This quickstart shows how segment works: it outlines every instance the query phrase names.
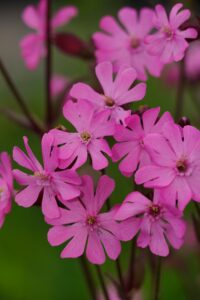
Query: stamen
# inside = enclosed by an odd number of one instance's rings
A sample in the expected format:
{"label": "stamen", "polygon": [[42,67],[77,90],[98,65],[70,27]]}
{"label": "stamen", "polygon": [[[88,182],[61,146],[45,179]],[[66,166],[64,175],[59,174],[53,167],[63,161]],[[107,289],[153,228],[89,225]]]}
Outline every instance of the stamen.
{"label": "stamen", "polygon": [[136,38],[137,37],[132,37],[131,40],[131,48],[136,49],[140,46],[140,39]]}
{"label": "stamen", "polygon": [[176,167],[179,172],[184,173],[187,169],[187,162],[185,160],[181,160],[177,162]]}
{"label": "stamen", "polygon": [[163,33],[165,33],[166,37],[169,39],[173,38],[174,33],[171,28],[167,27],[164,27],[163,29]]}
{"label": "stamen", "polygon": [[86,222],[88,225],[94,225],[96,222],[96,217],[94,216],[88,216]]}
{"label": "stamen", "polygon": [[91,138],[91,136],[89,132],[85,131],[81,133],[80,136],[83,141],[84,142],[88,142]]}
{"label": "stamen", "polygon": [[111,107],[113,107],[115,104],[115,102],[111,97],[105,96],[105,101],[104,99],[106,106]]}
{"label": "stamen", "polygon": [[160,213],[160,207],[157,205],[153,205],[149,207],[151,208],[150,209],[149,213],[154,217],[158,216]]}

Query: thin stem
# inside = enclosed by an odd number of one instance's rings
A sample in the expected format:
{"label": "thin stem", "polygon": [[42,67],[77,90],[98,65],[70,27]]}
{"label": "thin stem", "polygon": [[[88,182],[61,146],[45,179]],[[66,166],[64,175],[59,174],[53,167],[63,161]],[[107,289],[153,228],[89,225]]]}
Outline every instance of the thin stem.
{"label": "thin stem", "polygon": [[103,294],[105,298],[105,300],[110,300],[106,284],[104,280],[104,279],[100,266],[96,265],[96,269],[97,273],[101,286]]}
{"label": "thin stem", "polygon": [[85,279],[87,282],[88,287],[91,297],[92,300],[96,300],[97,299],[95,285],[90,269],[88,264],[84,256],[81,256],[80,259],[81,266],[85,276]]}
{"label": "thin stem", "polygon": [[131,249],[130,258],[128,276],[128,282],[127,289],[129,292],[132,288],[134,279],[134,274],[135,258],[136,250],[135,239],[132,240],[132,245]]}
{"label": "thin stem", "polygon": [[52,0],[47,0],[46,15],[46,49],[47,53],[46,60],[45,77],[46,81],[46,124],[48,129],[50,129],[52,124],[52,108],[51,89],[52,61],[52,56],[51,37],[51,14]]}
{"label": "thin stem", "polygon": [[155,275],[154,280],[154,289],[153,300],[159,300],[160,290],[161,273],[161,257],[157,256],[159,257],[156,257]]}
{"label": "thin stem", "polygon": [[29,121],[34,132],[41,134],[43,131],[42,129],[36,121],[31,113],[28,108],[23,98],[20,94],[13,81],[11,77],[3,63],[1,59],[0,60],[0,70],[5,80],[13,95],[24,115]]}
{"label": "thin stem", "polygon": [[181,63],[180,72],[180,76],[178,84],[177,93],[176,103],[175,112],[175,120],[178,121],[181,117],[183,112],[184,96],[185,89],[186,83],[185,71],[185,66],[184,59]]}
{"label": "thin stem", "polygon": [[200,219],[200,207],[198,203],[194,201],[195,208],[198,216]]}

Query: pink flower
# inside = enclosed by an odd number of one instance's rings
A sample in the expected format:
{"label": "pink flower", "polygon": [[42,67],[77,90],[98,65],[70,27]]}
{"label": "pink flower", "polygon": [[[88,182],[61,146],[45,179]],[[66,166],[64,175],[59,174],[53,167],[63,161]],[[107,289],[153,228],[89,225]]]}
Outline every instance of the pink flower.
{"label": "pink flower", "polygon": [[123,203],[115,215],[115,219],[119,221],[123,221],[127,231],[129,230],[129,236],[127,233],[127,239],[130,240],[139,232],[137,240],[137,246],[143,248],[149,247],[152,253],[156,255],[162,256],[166,256],[169,254],[169,250],[168,243],[172,245],[173,248],[178,249],[182,246],[183,242],[183,238],[185,233],[185,222],[181,218],[182,215],[180,211],[172,206],[166,204],[167,198],[163,197],[162,193],[159,191],[154,191],[154,197],[153,202],[138,192],[133,192],[128,195],[125,199]]}
{"label": "pink flower", "polygon": [[108,166],[108,161],[103,153],[108,154],[106,155],[111,156],[111,150],[107,142],[104,138],[106,136],[113,136],[115,127],[113,122],[109,120],[109,112],[107,111],[96,112],[92,104],[84,100],[80,100],[76,103],[69,100],[65,105],[63,111],[65,117],[75,128],[77,132],[70,133],[72,132],[61,131],[56,129],[52,130],[56,140],[56,145],[63,145],[59,148],[60,168],[65,168],[73,163],[73,169],[76,169],[83,165],[87,160],[89,154],[92,160],[92,165],[95,170],[103,169]]}
{"label": "pink flower", "polygon": [[[47,5],[47,0],[40,0],[38,6],[29,5],[23,10],[22,18],[25,24],[32,29],[36,30],[36,33],[31,33],[27,35],[21,40],[20,45],[23,58],[28,69],[33,70],[37,67],[41,58],[46,56],[46,48],[45,44],[46,34],[45,25]],[[77,15],[77,11],[76,7],[72,6],[66,6],[59,10],[53,17],[51,21],[51,27],[52,31],[63,25],[68,23],[71,19]]]}
{"label": "pink flower", "polygon": [[191,43],[187,51],[185,58],[185,73],[188,79],[191,80],[198,80],[200,77],[200,41],[198,40]]}
{"label": "pink flower", "polygon": [[146,83],[139,83],[134,88],[130,88],[136,79],[137,75],[134,69],[130,68],[122,67],[117,74],[115,80],[113,80],[113,68],[111,62],[104,62],[97,65],[96,70],[96,75],[103,89],[103,93],[98,93],[92,89],[89,85],[82,83],[78,83],[73,86],[70,92],[71,96],[77,99],[83,99],[93,103],[98,109],[110,111],[111,119],[114,119],[116,123],[124,122],[125,118],[130,115],[130,111],[124,110],[123,105],[133,102],[138,101],[144,98],[146,91]]}
{"label": "pink flower", "polygon": [[169,19],[164,8],[162,5],[157,5],[155,9],[156,11],[156,16],[154,22],[155,26],[158,30],[158,32],[154,34],[147,37],[146,41],[149,45],[148,50],[150,54],[160,56],[162,63],[170,63],[174,61],[178,61],[182,60],[185,54],[186,49],[188,48],[189,44],[185,39],[195,39],[197,36],[197,32],[194,28],[189,28],[185,30],[181,30],[181,25],[190,18],[191,12],[187,9],[185,9],[180,12],[180,10],[184,5],[180,3],[176,3],[173,7],[170,13]]}
{"label": "pink flower", "polygon": [[23,151],[17,147],[14,147],[13,154],[13,158],[18,164],[27,169],[34,174],[27,174],[19,170],[14,170],[13,173],[15,178],[20,185],[25,186],[23,190],[18,192],[15,199],[18,205],[25,207],[29,207],[35,204],[42,192],[42,211],[45,216],[49,218],[55,218],[60,216],[60,209],[57,202],[58,199],[63,205],[68,200],[72,199],[80,195],[80,191],[78,185],[82,182],[75,171],[69,170],[61,171],[57,170],[58,166],[58,151],[57,147],[53,147],[54,143],[54,138],[52,134],[48,133],[43,135],[42,142],[42,155],[44,164],[43,168],[34,155],[28,144],[28,139],[24,136],[24,143],[28,156]]}
{"label": "pink flower", "polygon": [[5,216],[10,212],[12,203],[13,187],[13,183],[12,168],[9,156],[6,152],[2,152],[1,154],[0,152],[0,227],[2,227],[5,219]]}
{"label": "pink flower", "polygon": [[68,240],[68,244],[61,253],[61,258],[74,258],[82,256],[86,247],[86,255],[89,261],[94,264],[103,264],[105,261],[105,255],[104,250],[111,259],[116,260],[121,251],[121,247],[118,236],[119,236],[120,228],[116,221],[113,218],[116,211],[115,209],[105,213],[99,213],[105,202],[113,191],[115,185],[114,180],[105,175],[100,177],[97,186],[95,194],[94,190],[92,178],[88,176],[83,176],[82,194],[80,198],[66,203],[67,209],[61,209],[61,215],[59,218],[52,220],[45,220],[50,224],[55,226],[48,231],[48,241],[53,246],[58,246]]}
{"label": "pink flower", "polygon": [[152,75],[156,77],[160,76],[163,64],[160,61],[159,57],[155,57],[149,54],[147,50],[147,46],[145,42],[145,37],[153,30],[153,18],[154,14],[153,10],[146,8],[141,9],[139,16],[135,9],[126,7],[119,10],[118,17],[121,25],[111,16],[106,16],[101,19],[100,28],[105,32],[97,32],[92,36],[96,47],[96,56],[98,62],[107,61],[111,61],[114,65],[115,72],[117,71],[125,64],[136,69],[138,75],[138,79],[143,80],[147,80],[146,70]]}
{"label": "pink flower", "polygon": [[51,82],[51,93],[52,97],[56,97],[63,93],[64,92],[66,88],[68,83],[68,79],[65,77],[61,75],[56,74],[52,77]]}
{"label": "pink flower", "polygon": [[162,193],[168,203],[172,205],[176,205],[176,201],[180,210],[184,209],[188,202],[192,199],[200,202],[200,186],[199,182],[200,174],[200,131],[191,126],[185,126],[181,129],[177,125],[170,123],[166,123],[163,127],[163,134],[152,134],[144,138],[144,144],[148,151],[153,161],[152,165],[142,167],[136,172],[135,179],[137,184],[144,184],[145,187],[156,188],[162,188]]}
{"label": "pink flower", "polygon": [[154,108],[148,110],[143,113],[142,117],[136,114],[132,115],[126,119],[126,128],[122,125],[116,125],[116,128],[114,137],[118,143],[113,146],[112,153],[112,157],[113,161],[120,161],[119,168],[121,172],[124,176],[132,176],[134,171],[137,169],[138,165],[141,167],[142,166],[150,163],[151,161],[149,154],[145,147],[143,140],[148,134],[155,133],[160,133],[164,124],[169,121],[173,121],[170,113],[166,112],[163,115],[160,119],[158,119],[160,108]]}

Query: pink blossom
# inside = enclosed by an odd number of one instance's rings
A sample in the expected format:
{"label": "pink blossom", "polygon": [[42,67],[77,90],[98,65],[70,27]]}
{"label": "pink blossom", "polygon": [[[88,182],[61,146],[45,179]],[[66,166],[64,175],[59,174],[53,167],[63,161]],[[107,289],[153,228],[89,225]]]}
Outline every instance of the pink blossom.
{"label": "pink blossom", "polygon": [[57,145],[63,145],[59,148],[60,168],[65,168],[73,163],[73,169],[77,169],[81,166],[87,161],[88,155],[90,155],[92,161],[92,165],[95,170],[103,169],[108,166],[108,161],[104,154],[111,156],[111,150],[108,143],[104,137],[107,136],[112,136],[114,133],[115,127],[113,122],[109,120],[109,111],[105,111],[96,112],[93,105],[87,101],[81,100],[75,103],[70,100],[65,104],[63,111],[65,117],[75,128],[77,132],[68,132],[55,129],[52,131],[55,137]]}
{"label": "pink blossom", "polygon": [[184,5],[180,3],[176,3],[173,7],[168,18],[166,11],[162,5],[157,5],[155,9],[156,11],[156,16],[154,22],[155,27],[159,30],[154,35],[150,35],[146,38],[146,42],[149,43],[148,50],[150,54],[158,56],[159,55],[163,63],[170,63],[174,61],[178,61],[182,60],[185,54],[186,49],[188,48],[189,44],[186,39],[195,39],[197,36],[197,32],[194,28],[189,28],[185,30],[181,30],[181,25],[190,18],[191,12],[187,9],[185,9],[180,12],[180,10]]}
{"label": "pink blossom", "polygon": [[[25,24],[32,29],[36,31],[35,33],[31,33],[27,35],[21,40],[20,44],[22,56],[28,69],[33,70],[37,67],[39,63],[41,58],[46,56],[46,48],[45,44],[46,36],[46,31],[45,27],[47,4],[47,0],[40,0],[37,6],[30,5],[25,8],[22,14],[22,19]],[[57,11],[57,12],[53,17],[51,21],[51,27],[52,31],[65,24],[69,23],[71,19],[77,15],[77,11],[76,7],[72,6],[66,6]]]}
{"label": "pink blossom", "polygon": [[80,195],[80,191],[78,185],[80,185],[81,181],[75,171],[67,169],[63,171],[57,170],[58,166],[58,151],[57,147],[53,147],[54,143],[54,138],[52,134],[48,133],[43,135],[42,142],[42,158],[43,156],[44,168],[42,166],[34,155],[28,144],[28,139],[24,136],[24,143],[28,156],[22,150],[15,146],[13,152],[13,157],[16,162],[24,168],[29,170],[32,174],[27,174],[19,170],[14,170],[13,173],[15,178],[20,185],[25,186],[23,190],[18,192],[15,199],[18,205],[25,207],[29,207],[35,204],[42,192],[42,211],[45,216],[51,218],[55,218],[60,216],[60,209],[58,205],[57,200],[65,204],[66,200],[72,199]]}
{"label": "pink blossom", "polygon": [[178,249],[182,246],[185,232],[185,222],[181,219],[182,215],[179,210],[167,204],[167,198],[163,197],[162,193],[158,190],[154,192],[153,202],[138,192],[133,192],[128,195],[115,215],[115,219],[119,221],[123,221],[127,232],[127,239],[130,240],[139,232],[137,240],[137,246],[143,248],[149,247],[151,252],[160,256],[167,256],[169,252],[168,242],[173,248]]}
{"label": "pink blossom", "polygon": [[191,43],[187,51],[185,59],[185,73],[188,79],[191,80],[198,80],[200,77],[200,41],[198,40]]}
{"label": "pink blossom", "polygon": [[101,19],[100,23],[100,27],[104,32],[97,32],[92,36],[96,47],[96,57],[98,62],[107,61],[111,61],[114,65],[115,72],[117,71],[125,64],[136,69],[138,75],[138,79],[143,80],[147,80],[146,70],[155,77],[159,77],[161,73],[163,64],[160,61],[159,57],[155,57],[149,54],[147,50],[147,46],[145,42],[145,37],[153,30],[153,18],[154,14],[153,10],[146,8],[141,9],[139,15],[134,8],[124,7],[118,13],[118,17],[121,25],[111,16],[106,16]]}
{"label": "pink blossom", "polygon": [[64,92],[68,82],[68,79],[65,77],[61,75],[56,74],[52,77],[51,82],[51,93],[52,97],[56,97],[63,93]]}
{"label": "pink blossom", "polygon": [[176,201],[180,210],[184,209],[188,202],[192,199],[200,202],[200,186],[199,182],[200,174],[200,131],[191,126],[185,126],[181,129],[177,125],[170,123],[166,123],[163,127],[163,131],[162,135],[158,134],[152,134],[147,136],[143,141],[153,161],[152,165],[142,167],[136,172],[135,179],[137,184],[144,184],[145,187],[156,188],[162,188],[162,194],[171,205],[176,205]]}
{"label": "pink blossom", "polygon": [[149,154],[145,147],[143,140],[148,134],[155,133],[160,133],[164,124],[169,121],[173,121],[170,113],[166,112],[163,115],[160,119],[158,119],[160,108],[155,108],[145,111],[141,117],[135,113],[126,119],[126,128],[122,125],[116,125],[116,128],[114,137],[118,143],[113,146],[112,153],[112,157],[113,161],[120,161],[119,168],[122,174],[126,176],[131,176],[138,166],[142,166],[150,163],[151,161]]}
{"label": "pink blossom", "polygon": [[116,260],[121,251],[121,246],[119,240],[120,227],[114,219],[115,209],[108,212],[101,213],[100,211],[102,208],[105,202],[113,191],[115,185],[114,180],[105,175],[100,177],[97,185],[96,192],[94,192],[94,186],[92,178],[88,176],[83,176],[83,184],[81,189],[82,193],[80,198],[75,200],[69,201],[65,204],[68,209],[61,209],[61,215],[58,219],[50,220],[46,219],[47,223],[55,226],[48,231],[48,241],[53,246],[57,246],[67,241],[69,242],[61,254],[61,258],[73,258],[80,257],[86,248],[86,255],[89,261],[94,264],[103,264],[105,261],[105,256],[104,249],[110,259]]}
{"label": "pink blossom", "polygon": [[[119,294],[115,285],[113,284],[109,284],[108,288],[109,298],[111,300],[123,300],[123,299]],[[131,296],[130,294],[129,300],[130,299],[131,300],[142,300],[143,298],[141,290],[134,290],[134,291]],[[105,299],[102,293],[100,293],[98,299],[99,300],[103,300]]]}
{"label": "pink blossom", "polygon": [[104,62],[99,64],[98,64],[95,70],[96,71],[96,75],[100,83],[104,93],[99,93],[92,89],[89,85],[82,83],[78,83],[73,86],[70,92],[71,96],[77,99],[83,99],[93,103],[98,109],[102,110],[106,110],[110,112],[111,118],[115,120],[116,123],[124,122],[125,118],[130,115],[130,111],[124,109],[123,105],[133,102],[138,101],[144,98],[146,91],[146,83],[140,83],[131,88],[130,88],[136,79],[137,75],[135,69],[131,68],[122,67],[117,74],[115,80],[113,78],[113,68],[111,62]]}
{"label": "pink blossom", "polygon": [[13,187],[13,183],[12,168],[9,156],[6,152],[2,152],[1,154],[0,152],[0,227],[2,227],[5,219],[5,216],[10,212],[12,203]]}

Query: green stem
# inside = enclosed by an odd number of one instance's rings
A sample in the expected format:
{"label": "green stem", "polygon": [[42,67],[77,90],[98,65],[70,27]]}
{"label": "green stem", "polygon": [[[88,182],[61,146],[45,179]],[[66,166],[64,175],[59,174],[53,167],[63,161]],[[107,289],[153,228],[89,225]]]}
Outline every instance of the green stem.
{"label": "green stem", "polygon": [[184,101],[184,95],[186,84],[185,70],[185,66],[184,59],[181,63],[180,72],[180,76],[178,84],[177,93],[176,103],[175,112],[175,120],[177,121],[182,117]]}
{"label": "green stem", "polygon": [[101,269],[99,265],[96,265],[96,269],[97,273],[99,279],[103,294],[105,298],[105,300],[110,300],[106,284],[104,280],[104,279]]}
{"label": "green stem", "polygon": [[88,264],[84,256],[81,256],[80,259],[81,266],[84,274],[85,275],[85,279],[87,283],[89,291],[91,296],[91,300],[96,300],[97,298],[96,292],[95,285],[90,269]]}
{"label": "green stem", "polygon": [[159,300],[160,298],[160,289],[161,273],[161,257],[157,256],[156,259],[155,273],[154,282],[154,289],[153,300]]}
{"label": "green stem", "polygon": [[46,81],[46,121],[47,129],[50,129],[52,124],[52,106],[51,91],[51,87],[52,67],[52,56],[51,37],[51,14],[52,0],[47,0],[46,20],[46,49],[47,53],[46,60],[45,77]]}
{"label": "green stem", "polygon": [[7,84],[19,106],[21,110],[24,114],[24,117],[30,122],[31,128],[34,131],[38,134],[42,134],[43,130],[39,125],[34,118],[34,117],[29,110],[24,100],[20,94],[13,81],[11,77],[3,63],[0,58],[0,70]]}

